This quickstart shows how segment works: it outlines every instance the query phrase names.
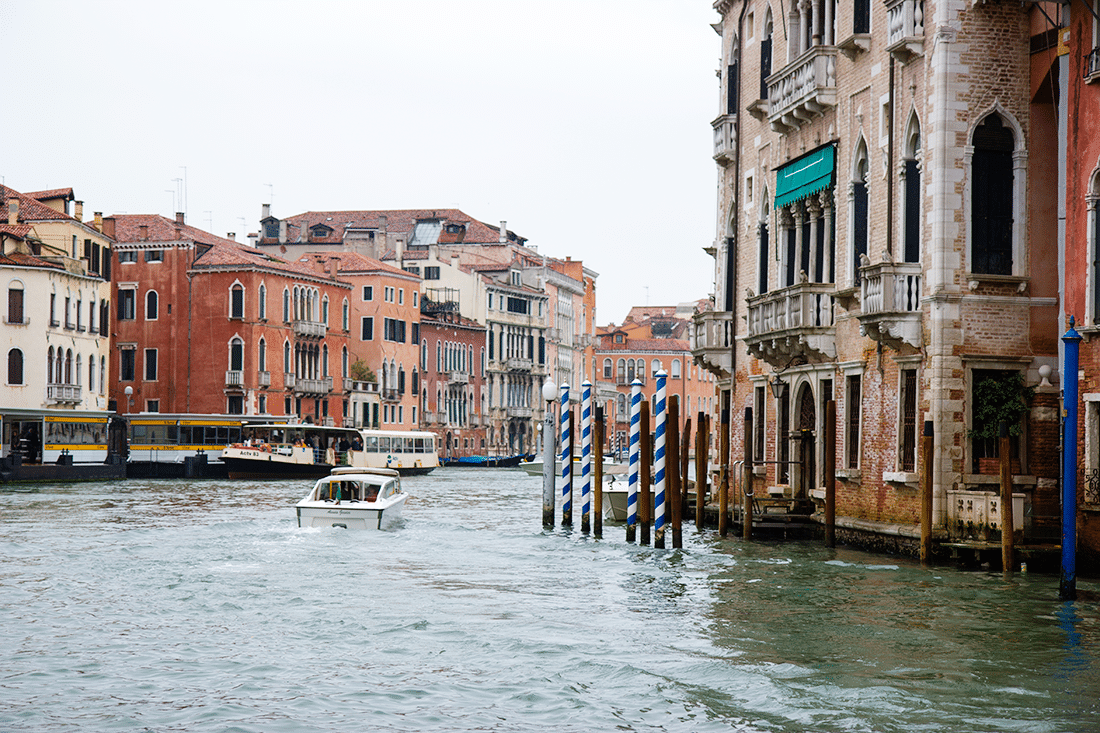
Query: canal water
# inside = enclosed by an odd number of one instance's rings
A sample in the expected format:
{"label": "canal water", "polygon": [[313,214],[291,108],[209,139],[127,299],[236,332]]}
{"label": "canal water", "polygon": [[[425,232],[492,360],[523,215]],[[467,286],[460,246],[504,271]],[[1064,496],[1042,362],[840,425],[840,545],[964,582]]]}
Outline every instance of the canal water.
{"label": "canal water", "polygon": [[1100,587],[1080,580],[1080,601],[1058,603],[1056,577],[968,572],[807,543],[747,543],[685,528],[683,550],[658,550],[626,544],[622,526],[609,526],[600,542],[575,531],[541,528],[541,479],[510,469],[440,469],[430,476],[406,479],[411,498],[401,527],[389,532],[297,529],[293,506],[309,482],[154,481],[0,488],[0,730],[9,731],[823,731],[1100,731]]}

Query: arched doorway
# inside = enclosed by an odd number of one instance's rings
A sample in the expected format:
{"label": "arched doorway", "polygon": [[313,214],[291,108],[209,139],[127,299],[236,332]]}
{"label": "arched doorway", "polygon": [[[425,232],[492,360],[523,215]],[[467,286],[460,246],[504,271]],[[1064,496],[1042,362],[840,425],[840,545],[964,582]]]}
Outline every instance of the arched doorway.
{"label": "arched doorway", "polygon": [[816,409],[814,395],[809,385],[804,385],[800,393],[798,405],[799,459],[800,480],[797,494],[798,498],[807,498],[815,487],[816,477],[816,443],[815,439],[816,419]]}

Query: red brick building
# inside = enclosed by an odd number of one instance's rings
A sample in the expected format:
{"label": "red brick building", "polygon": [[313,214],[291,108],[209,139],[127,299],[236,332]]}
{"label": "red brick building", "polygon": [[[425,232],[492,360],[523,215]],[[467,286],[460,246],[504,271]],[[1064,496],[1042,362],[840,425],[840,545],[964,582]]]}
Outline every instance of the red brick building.
{"label": "red brick building", "polygon": [[[341,321],[342,306],[351,298],[351,285],[337,281],[334,275],[299,263],[291,263],[185,224],[182,213],[174,220],[156,215],[120,215],[103,219],[104,234],[116,240],[112,276],[112,332],[114,353],[110,361],[110,394],[123,411],[290,416],[341,426],[347,405],[340,369],[348,350],[348,324]],[[124,388],[133,387],[130,404]]]}

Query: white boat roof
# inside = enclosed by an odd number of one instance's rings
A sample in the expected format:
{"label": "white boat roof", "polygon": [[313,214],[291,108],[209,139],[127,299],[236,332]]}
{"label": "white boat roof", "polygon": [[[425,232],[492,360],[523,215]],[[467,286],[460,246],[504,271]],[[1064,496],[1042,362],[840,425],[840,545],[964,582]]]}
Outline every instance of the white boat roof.
{"label": "white boat roof", "polygon": [[332,469],[330,476],[346,476],[361,475],[372,476],[395,477],[400,476],[399,472],[393,469],[368,467],[346,467],[337,467]]}

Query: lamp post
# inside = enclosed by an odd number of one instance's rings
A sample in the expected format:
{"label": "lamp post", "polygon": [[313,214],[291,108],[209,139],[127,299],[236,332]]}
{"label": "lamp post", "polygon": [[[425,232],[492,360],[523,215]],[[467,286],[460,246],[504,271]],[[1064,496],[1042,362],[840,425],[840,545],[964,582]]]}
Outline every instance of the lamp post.
{"label": "lamp post", "polygon": [[553,407],[558,398],[558,387],[552,380],[548,379],[543,383],[542,394],[546,406],[544,420],[540,427],[543,439],[543,526],[552,528],[554,524],[555,498],[555,423]]}
{"label": "lamp post", "polygon": [[127,414],[132,413],[133,398],[133,394],[134,390],[132,386],[126,386],[124,390],[127,400]]}

